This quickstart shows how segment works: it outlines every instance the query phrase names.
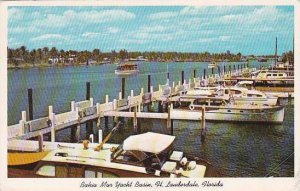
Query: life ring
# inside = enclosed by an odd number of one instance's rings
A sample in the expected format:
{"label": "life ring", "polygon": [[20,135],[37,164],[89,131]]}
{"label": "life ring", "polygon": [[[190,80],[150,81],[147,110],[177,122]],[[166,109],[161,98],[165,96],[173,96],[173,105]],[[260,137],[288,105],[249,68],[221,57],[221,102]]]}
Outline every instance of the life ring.
{"label": "life ring", "polygon": [[194,110],[195,108],[195,106],[191,104],[189,107],[190,110]]}
{"label": "life ring", "polygon": [[204,80],[200,81],[200,86],[204,86],[204,81],[202,81]]}

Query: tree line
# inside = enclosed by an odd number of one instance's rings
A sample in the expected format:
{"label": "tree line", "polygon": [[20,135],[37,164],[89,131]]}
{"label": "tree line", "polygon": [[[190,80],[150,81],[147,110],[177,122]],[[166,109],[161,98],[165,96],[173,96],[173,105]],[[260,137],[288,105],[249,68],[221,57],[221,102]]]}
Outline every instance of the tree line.
{"label": "tree line", "polygon": [[[141,56],[149,61],[193,61],[197,62],[212,61],[240,61],[245,57],[240,53],[234,54],[229,51],[222,53],[215,53],[203,52],[199,53],[177,52],[160,52],[150,51],[140,52],[136,51],[130,52],[125,49],[122,49],[118,51],[113,50],[110,52],[103,52],[99,49],[95,49],[91,51],[86,50],[82,51],[72,50],[59,50],[55,47],[49,48],[47,47],[29,50],[26,46],[22,46],[14,49],[7,47],[8,59],[8,64],[17,66],[21,64],[30,64],[34,66],[38,66],[44,64],[50,64],[50,60],[51,61],[55,60],[58,64],[72,64],[76,65],[80,64],[84,64],[88,62],[88,60],[92,60],[96,63],[113,63],[121,61],[132,58],[136,58]],[[291,51],[284,54],[285,58],[289,58],[293,57],[293,53]],[[253,54],[251,58],[256,58]]]}

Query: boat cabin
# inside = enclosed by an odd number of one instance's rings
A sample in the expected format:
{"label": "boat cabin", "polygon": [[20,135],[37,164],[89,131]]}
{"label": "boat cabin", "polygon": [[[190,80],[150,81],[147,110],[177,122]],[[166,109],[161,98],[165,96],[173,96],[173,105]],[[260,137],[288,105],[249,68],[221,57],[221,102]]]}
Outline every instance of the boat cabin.
{"label": "boat cabin", "polygon": [[149,132],[142,134],[129,136],[121,145],[112,144],[105,144],[104,148],[99,151],[95,151],[94,148],[59,148],[49,152],[43,159],[41,159],[35,167],[30,177],[44,177],[67,178],[105,178],[128,177],[204,177],[206,170],[206,166],[201,164],[198,157],[188,157],[183,154],[183,152],[173,150],[173,144],[176,136],[167,135]]}

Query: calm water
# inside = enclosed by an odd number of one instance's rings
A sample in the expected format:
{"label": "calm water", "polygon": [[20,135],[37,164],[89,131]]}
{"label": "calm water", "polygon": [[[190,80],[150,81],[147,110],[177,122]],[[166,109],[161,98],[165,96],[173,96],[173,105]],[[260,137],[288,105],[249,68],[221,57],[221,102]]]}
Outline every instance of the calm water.
{"label": "calm water", "polygon": [[[285,163],[278,167],[276,167],[294,151],[294,106],[293,101],[286,106],[284,123],[280,125],[247,124],[235,123],[206,123],[207,131],[205,141],[201,140],[200,122],[178,121],[174,121],[174,132],[176,149],[205,158],[229,177],[262,177],[273,171],[270,175],[283,177],[294,176],[294,156],[290,157]],[[17,123],[20,119],[22,110],[27,110],[28,105],[27,100],[27,88],[33,88],[34,112],[34,118],[47,116],[48,110],[48,105],[52,105],[55,113],[70,111],[70,101],[81,101],[85,99],[85,82],[91,81],[91,97],[93,97],[95,102],[104,102],[106,93],[110,95],[110,99],[117,97],[121,87],[121,78],[114,74],[115,65],[103,65],[101,66],[87,66],[74,67],[8,70],[8,121],[9,125]],[[126,77],[126,95],[130,95],[130,90],[133,89],[135,94],[139,93],[141,87],[147,90],[147,83],[148,75],[151,75],[152,84],[156,90],[158,84],[164,84],[166,81],[167,70],[170,74],[170,82],[181,80],[181,71],[184,70],[185,74],[185,79],[192,78],[194,68],[197,72],[197,76],[203,75],[203,69],[207,67],[207,63],[139,63],[140,74]],[[141,119],[142,132],[153,131],[163,133],[168,133],[166,129],[166,122],[162,120],[153,120]],[[111,142],[120,143],[127,137],[132,134],[132,122],[129,120],[125,120],[124,127],[112,138]],[[70,128],[57,133],[56,141],[70,141]],[[104,136],[112,127],[112,120],[110,118],[109,129],[104,130]],[[254,62],[249,64],[252,67],[259,67],[259,63]],[[85,138],[85,131],[82,127],[81,137]],[[234,65],[241,64],[240,63],[230,63],[232,70]],[[103,119],[101,127],[104,127]],[[223,69],[223,62],[220,67]],[[263,63],[264,66],[270,63]]]}

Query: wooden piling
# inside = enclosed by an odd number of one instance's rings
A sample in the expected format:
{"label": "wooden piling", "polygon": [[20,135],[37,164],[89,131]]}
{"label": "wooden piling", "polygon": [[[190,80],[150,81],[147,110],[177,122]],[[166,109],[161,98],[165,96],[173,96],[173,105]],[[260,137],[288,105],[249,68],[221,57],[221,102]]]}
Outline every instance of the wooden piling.
{"label": "wooden piling", "polygon": [[80,123],[78,123],[75,129],[76,129],[75,135],[74,139],[75,137],[75,142],[79,142],[80,138]]}
{"label": "wooden piling", "polygon": [[170,130],[170,134],[173,135],[173,130],[171,124],[171,115],[170,114],[171,110],[171,106],[169,105],[168,105],[168,112],[167,125],[167,129]]}
{"label": "wooden piling", "polygon": [[76,142],[75,138],[76,140],[76,125],[74,125],[70,127],[71,133],[70,137],[70,141],[71,143],[75,143]]}
{"label": "wooden piling", "polygon": [[202,107],[202,111],[201,114],[202,112],[201,125],[201,141],[204,141],[205,139],[206,130],[205,123],[205,109],[206,111],[205,106],[204,104]]}
{"label": "wooden piling", "polygon": [[104,117],[105,121],[105,128],[108,128],[108,116],[106,116]]}
{"label": "wooden piling", "polygon": [[121,89],[122,95],[122,99],[126,98],[125,97],[125,79],[123,76],[122,81],[122,85],[121,83],[122,87],[122,91]]}
{"label": "wooden piling", "polygon": [[43,134],[40,132],[38,136],[38,143],[39,147],[38,151],[41,152],[43,151]]}
{"label": "wooden piling", "polygon": [[134,106],[134,115],[133,122],[134,134],[137,134],[137,106]]}
{"label": "wooden piling", "polygon": [[182,80],[181,81],[183,85],[184,83],[184,71],[182,71],[181,74],[181,78]]}
{"label": "wooden piling", "polygon": [[93,134],[93,120],[90,120],[86,122],[86,138],[87,138],[91,135],[89,134]]}
{"label": "wooden piling", "polygon": [[29,121],[33,120],[33,100],[32,93],[33,93],[31,88],[29,89],[28,90],[28,105],[29,117]]}
{"label": "wooden piling", "polygon": [[203,78],[206,79],[206,69],[204,69],[203,72]]}
{"label": "wooden piling", "polygon": [[225,63],[223,67],[224,67],[223,73],[224,72],[225,75],[226,69]]}
{"label": "wooden piling", "polygon": [[90,98],[90,82],[86,82],[86,100],[89,100]]}
{"label": "wooden piling", "polygon": [[196,78],[196,69],[194,69],[193,72],[194,73],[193,77]]}
{"label": "wooden piling", "polygon": [[151,75],[148,75],[148,92],[151,92]]}

